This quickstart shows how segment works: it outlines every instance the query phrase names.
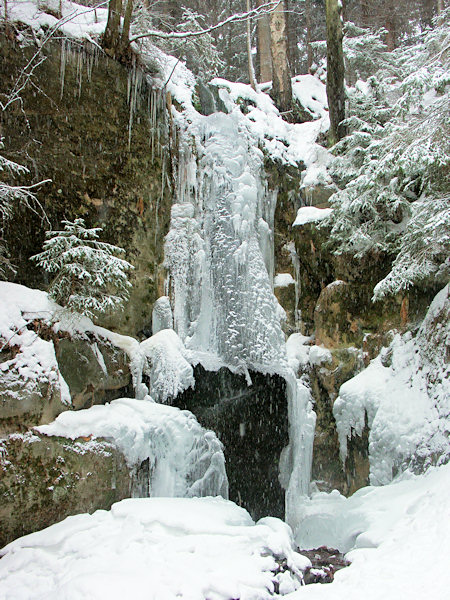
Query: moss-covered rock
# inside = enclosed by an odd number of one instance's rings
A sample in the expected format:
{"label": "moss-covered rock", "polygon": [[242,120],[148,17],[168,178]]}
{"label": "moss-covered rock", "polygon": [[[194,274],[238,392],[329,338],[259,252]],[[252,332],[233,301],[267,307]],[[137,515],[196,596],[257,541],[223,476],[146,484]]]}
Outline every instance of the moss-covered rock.
{"label": "moss-covered rock", "polygon": [[80,439],[73,442],[63,438],[47,437],[29,433],[25,435],[12,435],[0,442],[0,547],[18,537],[43,528],[61,520],[70,515],[85,512],[93,512],[98,509],[109,509],[113,503],[129,496],[131,487],[131,477],[123,457],[114,446],[105,441],[92,441]]}
{"label": "moss-covered rock", "polygon": [[56,377],[51,381],[47,378],[38,380],[21,378],[17,370],[13,369],[3,373],[0,382],[0,436],[13,432],[24,432],[28,427],[48,423],[55,419],[58,414],[69,408],[62,402],[60,385]]}

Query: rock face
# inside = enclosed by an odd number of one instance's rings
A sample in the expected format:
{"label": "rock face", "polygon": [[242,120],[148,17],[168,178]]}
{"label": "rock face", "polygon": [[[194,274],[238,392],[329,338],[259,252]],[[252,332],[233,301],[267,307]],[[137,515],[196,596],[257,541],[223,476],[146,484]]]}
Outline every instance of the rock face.
{"label": "rock face", "polygon": [[48,526],[63,519],[69,515],[87,512],[91,513],[98,509],[109,509],[113,503],[129,496],[131,487],[131,477],[123,456],[113,445],[105,441],[80,439],[73,442],[64,438],[49,438],[31,433],[23,435],[16,434],[0,441],[0,547],[16,538]]}
{"label": "rock face", "polygon": [[[59,229],[62,219],[84,218],[88,226],[102,226],[104,239],[126,249],[126,259],[135,266],[131,298],[123,312],[103,321],[104,326],[132,335],[151,336],[151,311],[153,303],[161,293],[162,277],[163,241],[168,228],[171,204],[169,154],[165,144],[165,100],[147,85],[140,71],[129,71],[119,64],[90,47],[73,46],[67,41],[46,44],[42,50],[45,60],[33,73],[34,86],[26,86],[21,95],[22,103],[16,103],[2,115],[3,155],[29,167],[30,173],[22,178],[24,185],[51,178],[36,194],[47,218],[37,218],[35,212],[21,207],[5,229],[4,237],[17,270],[16,282],[35,288],[47,285],[45,274],[29,261],[30,256],[41,251],[45,229]],[[3,36],[0,46],[0,88],[7,91],[26,62],[36,50],[31,46],[23,49]],[[128,94],[135,98],[135,110],[131,112]]]}
{"label": "rock face", "polygon": [[291,227],[300,204],[311,204],[321,208],[326,207],[327,194],[308,190],[309,198],[302,198],[287,187],[290,180],[286,173],[274,171],[270,182],[281,190],[275,216],[275,273],[291,274],[296,283],[275,289],[275,293],[287,316],[285,330],[287,334],[298,332],[311,337],[311,343],[320,349],[324,347],[330,351],[330,361],[322,363],[311,361],[299,369],[309,380],[317,414],[312,471],[312,477],[320,489],[329,490],[336,488],[346,495],[367,484],[369,475],[368,444],[369,431],[366,427],[360,435],[349,440],[346,464],[342,465],[339,455],[339,444],[333,407],[341,385],[361,371],[393,339],[389,332],[394,329],[401,332],[422,318],[436,291],[418,293],[412,291],[375,303],[371,299],[375,284],[389,272],[390,258],[381,254],[370,254],[359,260],[347,255],[334,256],[327,244],[328,239],[327,230],[312,223]]}
{"label": "rock face", "polygon": [[61,374],[68,385],[71,394],[73,408],[76,410],[98,404],[103,404],[116,398],[129,395],[132,390],[129,363],[129,358],[124,351],[105,340],[100,338],[90,338],[73,339],[65,338],[57,340],[55,352]]}

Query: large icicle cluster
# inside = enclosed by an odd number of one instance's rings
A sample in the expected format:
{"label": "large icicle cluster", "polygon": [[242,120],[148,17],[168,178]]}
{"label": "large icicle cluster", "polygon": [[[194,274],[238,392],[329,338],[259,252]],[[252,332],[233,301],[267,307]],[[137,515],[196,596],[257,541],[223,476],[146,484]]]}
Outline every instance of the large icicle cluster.
{"label": "large icicle cluster", "polygon": [[184,140],[184,153],[180,156],[178,194],[177,203],[173,206],[171,228],[166,243],[166,263],[169,269],[174,295],[174,309],[175,327],[188,348],[194,351],[212,353],[223,363],[235,368],[251,367],[265,371],[277,371],[284,362],[284,339],[280,325],[276,300],[272,292],[272,275],[271,268],[274,202],[274,195],[266,191],[262,175],[262,154],[257,148],[251,147],[248,135],[239,122],[239,112],[228,115],[217,113],[207,117],[199,117],[198,158],[189,149],[189,140]]}
{"label": "large icicle cluster", "polygon": [[72,412],[63,412],[53,423],[36,428],[40,433],[65,437],[72,439],[91,436],[111,439],[124,455],[130,468],[138,468],[143,461],[149,460],[149,476],[134,493],[139,496],[160,497],[185,497],[217,495],[228,496],[228,483],[225,471],[225,462],[221,443],[213,432],[204,430],[191,413],[157,403],[126,398],[122,398],[105,405],[94,406],[88,409]]}

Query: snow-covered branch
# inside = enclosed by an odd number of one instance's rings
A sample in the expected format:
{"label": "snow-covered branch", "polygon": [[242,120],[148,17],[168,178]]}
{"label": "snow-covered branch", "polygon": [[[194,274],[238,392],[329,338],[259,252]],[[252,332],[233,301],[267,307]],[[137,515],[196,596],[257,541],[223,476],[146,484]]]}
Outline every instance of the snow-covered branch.
{"label": "snow-covered branch", "polygon": [[131,37],[129,41],[130,44],[140,39],[151,37],[156,37],[169,40],[190,38],[197,37],[208,34],[229,24],[246,21],[250,18],[256,18],[269,13],[276,9],[281,0],[267,2],[249,11],[242,13],[238,13],[231,15],[225,19],[209,27],[195,31],[171,32],[164,32],[156,30],[150,30],[144,33]]}

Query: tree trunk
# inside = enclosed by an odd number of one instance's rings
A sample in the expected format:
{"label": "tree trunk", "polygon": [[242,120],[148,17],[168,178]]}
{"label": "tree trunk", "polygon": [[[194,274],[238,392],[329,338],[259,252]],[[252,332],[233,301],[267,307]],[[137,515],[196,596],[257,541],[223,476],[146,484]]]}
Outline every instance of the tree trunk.
{"label": "tree trunk", "polygon": [[291,76],[297,74],[298,69],[299,55],[297,44],[297,36],[295,28],[295,19],[293,13],[291,13],[291,5],[293,4],[292,0],[284,0],[285,7],[285,11],[284,15],[286,23],[287,38],[288,44],[288,56]]}
{"label": "tree trunk", "polygon": [[106,28],[103,37],[103,47],[107,53],[114,55],[118,46],[120,38],[120,20],[122,8],[122,0],[110,0],[108,8],[108,18]]}
{"label": "tree trunk", "polygon": [[332,146],[345,136],[345,127],[341,124],[345,117],[345,97],[344,77],[345,73],[342,43],[343,36],[342,27],[341,9],[342,5],[339,0],[326,0],[326,18],[327,40],[327,94],[329,109],[330,120],[329,143]]}
{"label": "tree trunk", "polygon": [[288,55],[287,35],[284,8],[284,2],[280,2],[274,10],[270,14],[271,49],[273,72],[273,79],[272,94],[275,103],[281,112],[286,112],[292,110],[292,89],[291,76]]}
{"label": "tree trunk", "polygon": [[388,0],[385,4],[385,23],[384,25],[387,31],[386,42],[387,47],[389,51],[393,51],[397,44],[397,28],[396,7],[396,3],[392,0]]}
{"label": "tree trunk", "polygon": [[[258,53],[259,75],[259,81],[262,83],[267,82],[272,80],[272,63],[271,50],[270,27],[269,15],[265,14],[259,18],[257,22],[258,42]],[[257,5],[259,6],[264,3],[264,0],[257,0]]]}
{"label": "tree trunk", "polygon": [[444,10],[444,0],[437,0],[437,9],[438,21],[438,25],[440,26],[444,24],[444,19],[442,15]]}
{"label": "tree trunk", "polygon": [[120,43],[118,50],[120,57],[124,57],[129,51],[129,37],[133,7],[133,0],[128,0],[126,7]]}
{"label": "tree trunk", "polygon": [[[249,80],[251,87],[256,91],[256,81],[253,63],[252,55],[251,32],[251,21],[250,17],[247,17],[246,22],[246,32],[247,54],[248,62]],[[250,12],[251,8],[251,4],[250,0],[247,0],[246,5],[247,12]]]}
{"label": "tree trunk", "polygon": [[312,41],[312,34],[311,29],[312,25],[311,20],[311,0],[305,0],[305,8],[306,30],[306,35],[307,57],[307,70],[309,74],[313,61],[313,55],[311,43]]}

